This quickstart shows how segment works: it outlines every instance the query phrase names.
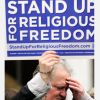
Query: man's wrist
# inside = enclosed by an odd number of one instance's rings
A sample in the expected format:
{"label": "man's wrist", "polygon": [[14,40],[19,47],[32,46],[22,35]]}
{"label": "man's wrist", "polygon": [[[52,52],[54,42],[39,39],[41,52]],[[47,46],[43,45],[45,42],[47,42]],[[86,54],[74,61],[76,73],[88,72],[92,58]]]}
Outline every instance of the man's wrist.
{"label": "man's wrist", "polygon": [[81,96],[81,100],[95,100],[85,91],[83,95]]}
{"label": "man's wrist", "polygon": [[42,92],[47,92],[50,88],[50,86],[43,81],[40,75],[40,73],[37,73],[27,84],[29,89],[33,94],[37,96],[38,95]]}
{"label": "man's wrist", "polygon": [[54,68],[55,67],[51,67],[51,69],[47,71],[44,70],[44,71],[41,70],[39,65],[38,64],[39,70],[39,72],[42,74],[48,74],[52,72]]}

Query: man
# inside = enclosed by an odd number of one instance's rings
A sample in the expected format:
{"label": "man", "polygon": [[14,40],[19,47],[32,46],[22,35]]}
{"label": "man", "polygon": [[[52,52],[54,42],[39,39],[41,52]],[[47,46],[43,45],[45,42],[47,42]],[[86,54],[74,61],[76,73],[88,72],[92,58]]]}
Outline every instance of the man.
{"label": "man", "polygon": [[14,100],[45,100],[69,100],[67,92],[69,89],[72,92],[73,96],[73,100],[93,100],[85,91],[81,84],[77,81],[76,80],[71,78],[70,72],[68,68],[68,66],[66,66],[60,58],[55,51],[47,51],[43,53],[39,60],[39,72],[34,78],[27,83],[27,86],[22,89],[21,90],[13,99]]}

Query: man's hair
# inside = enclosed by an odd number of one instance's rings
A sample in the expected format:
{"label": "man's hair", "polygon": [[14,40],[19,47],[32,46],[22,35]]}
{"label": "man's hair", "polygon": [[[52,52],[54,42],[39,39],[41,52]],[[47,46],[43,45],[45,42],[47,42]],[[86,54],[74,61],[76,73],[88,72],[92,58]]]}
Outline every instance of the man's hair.
{"label": "man's hair", "polygon": [[61,59],[59,63],[58,63],[53,66],[52,65],[53,69],[50,74],[50,80],[52,80],[54,76],[56,71],[59,70],[67,71],[65,72],[69,74],[70,77],[71,75],[71,70],[69,65],[66,61],[65,59]]}

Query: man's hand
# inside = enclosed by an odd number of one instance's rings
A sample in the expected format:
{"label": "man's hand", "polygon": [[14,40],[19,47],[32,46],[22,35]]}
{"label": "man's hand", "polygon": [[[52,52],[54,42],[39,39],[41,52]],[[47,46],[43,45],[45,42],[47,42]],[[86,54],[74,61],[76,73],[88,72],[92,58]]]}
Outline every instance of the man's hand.
{"label": "man's hand", "polygon": [[70,78],[68,79],[67,79],[66,83],[69,84],[69,87],[73,94],[73,100],[80,100],[81,96],[83,96],[85,92],[83,87],[77,80]]}
{"label": "man's hand", "polygon": [[40,71],[46,73],[44,72],[48,72],[52,69],[53,65],[59,62],[59,57],[56,53],[55,51],[47,51],[43,53],[39,60],[39,63]]}
{"label": "man's hand", "polygon": [[60,58],[55,51],[47,51],[43,53],[39,60],[39,68],[41,75],[43,79],[44,80],[46,81],[44,82],[48,81],[48,74],[52,69],[54,65],[60,61]]}

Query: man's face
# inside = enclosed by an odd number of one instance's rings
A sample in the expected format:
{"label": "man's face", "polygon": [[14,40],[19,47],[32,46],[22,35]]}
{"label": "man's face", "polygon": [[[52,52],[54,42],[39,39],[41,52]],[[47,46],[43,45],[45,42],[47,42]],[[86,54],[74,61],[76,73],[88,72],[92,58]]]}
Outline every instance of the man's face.
{"label": "man's face", "polygon": [[66,93],[66,92],[68,88],[68,84],[66,82],[67,77],[69,77],[68,73],[65,72],[67,71],[64,71],[58,70],[57,73],[55,73],[53,80],[51,82],[52,87],[48,93],[47,94],[46,100],[65,100],[67,94]]}

